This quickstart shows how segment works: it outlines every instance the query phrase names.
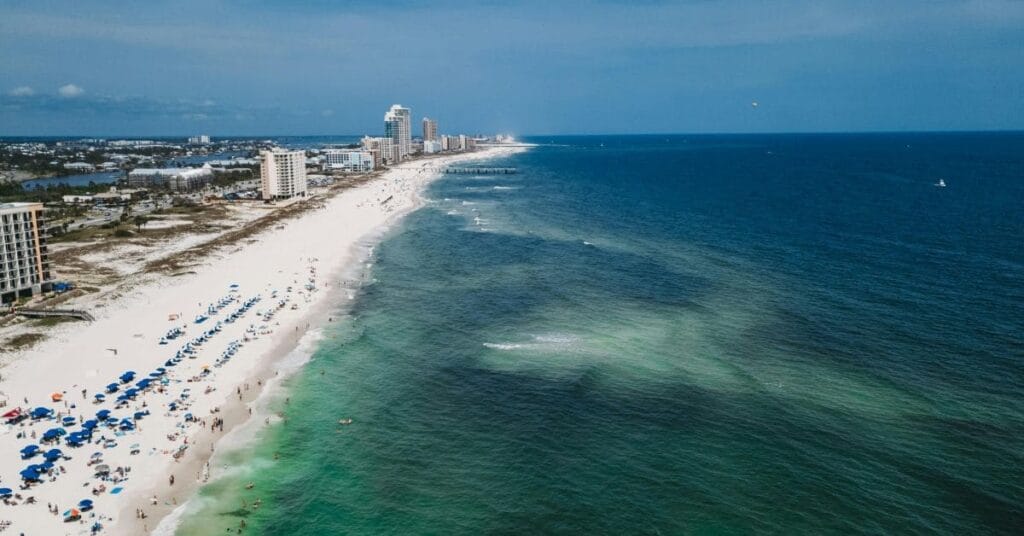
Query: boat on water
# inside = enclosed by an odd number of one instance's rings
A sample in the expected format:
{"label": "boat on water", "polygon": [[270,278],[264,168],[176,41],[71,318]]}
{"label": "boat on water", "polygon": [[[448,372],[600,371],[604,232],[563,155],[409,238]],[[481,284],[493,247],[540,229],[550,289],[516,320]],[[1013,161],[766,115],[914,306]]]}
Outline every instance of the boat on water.
{"label": "boat on water", "polygon": [[945,183],[944,179],[939,179],[937,183],[934,184],[935,187],[944,188],[946,187],[946,183]]}

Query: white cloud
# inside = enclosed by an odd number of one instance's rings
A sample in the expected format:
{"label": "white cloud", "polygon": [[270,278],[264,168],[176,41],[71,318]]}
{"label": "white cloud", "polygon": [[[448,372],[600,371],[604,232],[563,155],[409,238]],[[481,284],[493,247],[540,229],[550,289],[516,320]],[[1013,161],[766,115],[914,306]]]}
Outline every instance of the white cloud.
{"label": "white cloud", "polygon": [[9,91],[8,94],[11,96],[19,97],[26,96],[30,96],[34,95],[35,91],[31,87],[27,86],[19,86]]}
{"label": "white cloud", "polygon": [[61,86],[58,90],[58,94],[62,97],[69,98],[73,98],[82,95],[85,91],[84,89],[74,84],[66,84],[68,85]]}

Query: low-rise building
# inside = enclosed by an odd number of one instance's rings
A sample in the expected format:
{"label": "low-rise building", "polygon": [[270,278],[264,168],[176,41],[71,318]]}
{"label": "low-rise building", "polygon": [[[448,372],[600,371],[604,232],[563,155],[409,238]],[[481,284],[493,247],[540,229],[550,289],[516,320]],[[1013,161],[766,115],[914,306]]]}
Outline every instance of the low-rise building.
{"label": "low-rise building", "polygon": [[423,154],[431,154],[438,153],[442,151],[442,146],[440,141],[432,140],[425,140],[423,143]]}
{"label": "low-rise building", "polygon": [[63,168],[71,171],[84,172],[90,172],[95,170],[95,166],[91,164],[84,162],[71,162],[63,164]]}
{"label": "low-rise building", "polygon": [[209,184],[213,177],[212,168],[207,164],[200,168],[139,168],[131,171],[128,176],[128,185],[133,188],[146,187],[165,187],[177,191],[187,191],[197,189]]}
{"label": "low-rise building", "polygon": [[367,172],[372,171],[375,167],[373,154],[367,150],[341,149],[326,149],[323,154],[324,160],[323,164],[325,170],[333,171],[356,172]]}
{"label": "low-rise building", "polygon": [[45,235],[42,203],[0,203],[0,303],[8,303],[18,299],[51,290],[52,282]]}

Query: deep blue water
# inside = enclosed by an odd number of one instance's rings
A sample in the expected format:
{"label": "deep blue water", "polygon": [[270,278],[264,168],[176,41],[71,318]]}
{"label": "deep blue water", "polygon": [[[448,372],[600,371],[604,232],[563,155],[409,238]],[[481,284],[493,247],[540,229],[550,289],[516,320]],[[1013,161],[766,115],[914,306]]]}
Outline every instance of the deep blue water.
{"label": "deep blue water", "polygon": [[[246,515],[250,534],[383,533],[406,534],[555,533],[620,534],[1016,534],[1024,522],[1024,134],[974,134],[563,137],[530,139],[543,145],[494,164],[516,166],[517,176],[446,176],[429,189],[430,204],[410,216],[377,247],[371,278],[345,322],[333,324],[309,366],[290,383],[289,423],[274,427],[235,460],[249,471],[205,487],[207,506],[184,522],[183,535],[222,531]],[[265,504],[256,512],[238,511],[239,496]],[[349,428],[334,425],[339,415],[355,419]]]}

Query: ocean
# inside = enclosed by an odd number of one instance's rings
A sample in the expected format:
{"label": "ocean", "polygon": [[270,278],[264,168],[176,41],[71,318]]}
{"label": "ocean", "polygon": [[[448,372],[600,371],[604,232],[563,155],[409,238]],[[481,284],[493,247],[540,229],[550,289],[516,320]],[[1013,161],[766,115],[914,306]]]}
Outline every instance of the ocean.
{"label": "ocean", "polygon": [[376,246],[364,287],[323,332],[309,363],[287,383],[270,410],[289,417],[226,457],[231,472],[201,489],[198,509],[183,518],[179,534],[218,534],[246,522],[245,534],[1020,534],[1024,520],[1024,133],[542,137],[534,149],[487,164],[518,167],[517,175],[444,176],[427,190],[428,204],[410,215]]}

